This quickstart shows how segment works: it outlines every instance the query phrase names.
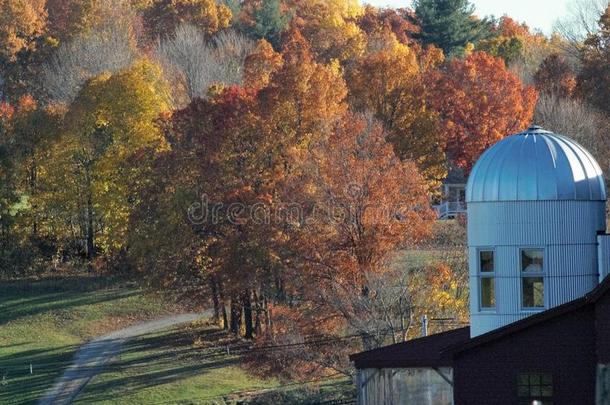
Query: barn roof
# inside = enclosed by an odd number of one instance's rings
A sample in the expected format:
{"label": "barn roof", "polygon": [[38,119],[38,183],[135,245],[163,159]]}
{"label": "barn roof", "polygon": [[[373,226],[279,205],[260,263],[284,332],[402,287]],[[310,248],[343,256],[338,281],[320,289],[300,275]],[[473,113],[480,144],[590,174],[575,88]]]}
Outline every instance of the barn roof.
{"label": "barn roof", "polygon": [[502,338],[528,328],[577,310],[587,305],[592,305],[598,300],[610,291],[610,277],[606,277],[596,288],[584,296],[566,303],[538,313],[505,326],[475,337],[446,347],[442,349],[443,355],[452,355]]}
{"label": "barn roof", "polygon": [[470,331],[468,326],[463,328],[457,329],[379,348],[351,355],[350,360],[354,361],[355,367],[359,369],[366,368],[420,367],[439,367],[452,365],[452,356],[448,353],[442,353],[443,348],[463,342],[468,340],[470,336]]}
{"label": "barn roof", "polygon": [[474,338],[470,338],[470,328],[466,327],[424,337],[351,355],[350,360],[354,361],[356,369],[371,368],[396,368],[453,366],[453,356],[458,353],[502,338],[525,329],[574,311],[589,305],[593,305],[602,297],[610,292],[610,275],[593,290],[584,296],[556,307],[541,312]]}

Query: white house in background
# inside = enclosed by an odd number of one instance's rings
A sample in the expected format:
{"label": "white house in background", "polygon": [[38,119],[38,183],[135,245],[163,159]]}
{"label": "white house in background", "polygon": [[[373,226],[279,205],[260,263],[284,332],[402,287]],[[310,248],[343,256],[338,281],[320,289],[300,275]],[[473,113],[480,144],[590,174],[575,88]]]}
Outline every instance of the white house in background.
{"label": "white house in background", "polygon": [[453,167],[449,171],[447,178],[443,182],[441,193],[441,198],[438,204],[433,205],[433,207],[437,213],[439,219],[450,219],[455,218],[457,215],[466,213],[466,205],[465,201],[466,191],[466,179],[462,169]]}

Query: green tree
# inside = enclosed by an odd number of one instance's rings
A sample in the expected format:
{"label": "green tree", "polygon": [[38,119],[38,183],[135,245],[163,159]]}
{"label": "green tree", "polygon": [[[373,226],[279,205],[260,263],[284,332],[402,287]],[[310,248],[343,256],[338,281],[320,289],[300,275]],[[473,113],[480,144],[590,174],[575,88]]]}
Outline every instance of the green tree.
{"label": "green tree", "polygon": [[416,17],[421,27],[421,31],[417,36],[421,41],[423,45],[433,44],[442,49],[446,56],[458,56],[462,55],[468,44],[475,44],[480,40],[489,38],[493,35],[492,24],[488,19],[478,19],[473,15],[474,7],[468,0],[415,0],[414,4]]}
{"label": "green tree", "polygon": [[285,30],[290,20],[290,15],[282,11],[280,0],[263,0],[261,6],[256,11],[254,15],[254,24],[251,28],[251,34],[258,39],[266,39],[276,47],[279,43],[281,33]]}

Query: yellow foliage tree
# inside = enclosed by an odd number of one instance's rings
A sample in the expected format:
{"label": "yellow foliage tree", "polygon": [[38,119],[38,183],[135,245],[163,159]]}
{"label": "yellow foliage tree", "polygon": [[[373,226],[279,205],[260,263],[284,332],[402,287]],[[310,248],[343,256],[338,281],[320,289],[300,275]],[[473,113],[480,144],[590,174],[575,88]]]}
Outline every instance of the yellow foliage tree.
{"label": "yellow foliage tree", "polygon": [[120,249],[126,241],[131,208],[136,202],[137,190],[152,178],[146,175],[149,168],[145,162],[139,162],[138,156],[146,150],[160,151],[167,148],[156,122],[161,113],[170,109],[169,92],[159,67],[142,60],[129,69],[113,75],[105,74],[92,79],[83,89],[70,107],[64,119],[61,139],[55,146],[45,171],[46,186],[48,191],[44,197],[44,203],[50,216],[51,226],[65,229],[76,228],[81,236],[88,258],[92,258],[97,250],[109,251]]}
{"label": "yellow foliage tree", "polygon": [[0,56],[12,61],[19,51],[30,48],[34,46],[34,39],[44,33],[47,14],[45,10],[45,0],[0,0]]}
{"label": "yellow foliage tree", "polygon": [[364,13],[364,9],[360,6],[358,0],[303,0],[296,2],[296,15],[293,21],[312,46],[312,51],[318,60],[328,62],[334,59],[343,61],[354,58],[362,54],[366,45],[366,37],[357,24],[358,18]]}

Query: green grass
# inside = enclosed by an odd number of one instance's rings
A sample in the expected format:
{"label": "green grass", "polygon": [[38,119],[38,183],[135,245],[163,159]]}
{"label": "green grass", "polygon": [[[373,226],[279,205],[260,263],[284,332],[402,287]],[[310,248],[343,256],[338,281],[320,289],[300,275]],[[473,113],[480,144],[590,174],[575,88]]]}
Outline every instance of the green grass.
{"label": "green grass", "polygon": [[[168,313],[166,306],[157,298],[131,286],[111,280],[91,277],[73,277],[59,280],[27,281],[13,282],[0,284],[0,404],[33,404],[51,385],[69,363],[80,344],[90,338],[137,320],[150,318]],[[30,363],[34,373],[30,375]]]}
{"label": "green grass", "polygon": [[[226,334],[213,326],[200,324],[186,328],[176,328],[143,336],[128,343],[120,356],[112,361],[103,372],[92,380],[77,399],[76,404],[215,404],[229,403],[228,397],[237,392],[268,389],[278,386],[277,380],[263,380],[253,376],[240,367],[241,357],[212,346],[219,344],[232,346],[239,342],[226,340]],[[203,343],[194,345],[198,339]]]}
{"label": "green grass", "polygon": [[[353,397],[353,386],[349,380],[335,380],[312,386],[280,382],[275,379],[262,379],[249,373],[241,366],[242,360],[237,347],[243,347],[243,343],[203,321],[141,336],[126,343],[120,356],[110,361],[99,375],[93,378],[76,399],[76,404],[232,404],[253,400],[255,404],[313,404],[329,398]],[[23,281],[0,284],[0,404],[34,404],[70,363],[76,350],[89,339],[138,321],[168,315],[173,309],[158,296],[149,294],[131,285],[105,278],[79,277],[38,281]],[[233,348],[228,355],[225,349],[227,345]],[[34,373],[30,375],[30,363]]]}

